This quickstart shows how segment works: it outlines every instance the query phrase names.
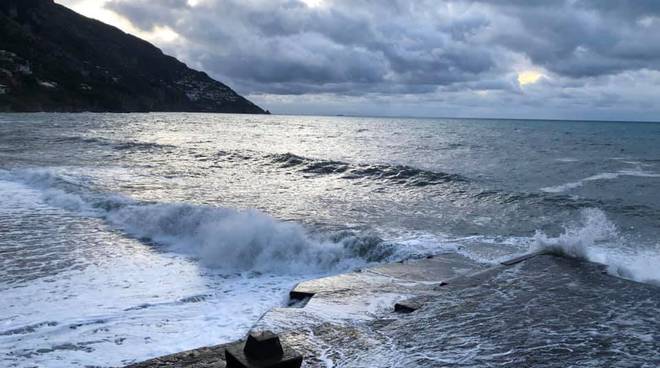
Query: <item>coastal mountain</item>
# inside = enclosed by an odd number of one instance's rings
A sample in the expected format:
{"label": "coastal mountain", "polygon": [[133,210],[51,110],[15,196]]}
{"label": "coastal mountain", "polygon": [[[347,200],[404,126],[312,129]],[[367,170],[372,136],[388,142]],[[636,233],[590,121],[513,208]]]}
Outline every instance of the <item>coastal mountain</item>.
{"label": "coastal mountain", "polygon": [[173,57],[163,54],[161,50],[147,42],[101,22],[87,18],[49,0],[1,0],[0,5],[0,111],[32,112],[37,111],[73,112],[81,111],[112,112],[184,111],[189,112],[268,113],[261,108],[239,95],[226,85],[211,78],[205,73],[191,69]]}

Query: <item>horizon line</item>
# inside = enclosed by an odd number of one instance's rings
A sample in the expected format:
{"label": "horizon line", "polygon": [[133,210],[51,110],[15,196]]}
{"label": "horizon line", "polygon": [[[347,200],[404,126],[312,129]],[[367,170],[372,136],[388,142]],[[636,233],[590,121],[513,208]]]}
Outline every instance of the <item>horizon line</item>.
{"label": "horizon line", "polygon": [[193,111],[145,111],[123,112],[109,111],[105,112],[93,111],[78,111],[74,112],[54,111],[36,111],[30,112],[0,111],[0,115],[37,114],[209,114],[232,115],[282,116],[333,117],[372,118],[413,119],[420,119],[429,120],[436,119],[459,120],[501,120],[524,121],[572,122],[601,123],[631,123],[654,124],[660,124],[660,120],[614,120],[592,119],[574,119],[546,118],[523,118],[501,117],[480,117],[458,116],[425,116],[403,115],[365,115],[349,113],[345,114],[302,113],[275,113],[269,110],[270,114],[253,114]]}

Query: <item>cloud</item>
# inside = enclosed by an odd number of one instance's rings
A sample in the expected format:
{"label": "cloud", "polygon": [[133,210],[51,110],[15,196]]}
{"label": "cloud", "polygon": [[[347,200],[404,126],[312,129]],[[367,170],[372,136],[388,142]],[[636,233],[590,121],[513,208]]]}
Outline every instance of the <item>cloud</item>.
{"label": "cloud", "polygon": [[[646,101],[658,88],[656,74],[660,69],[660,1],[570,0],[549,2],[540,0],[432,1],[323,0],[314,2],[298,0],[163,0],[109,0],[105,6],[145,32],[168,28],[179,37],[158,44],[167,51],[235,87],[241,92],[269,101],[283,101],[273,96],[321,96],[327,101],[359,96],[376,106],[414,97],[419,101],[434,102],[437,110],[448,106],[449,101],[460,101],[490,110],[514,103],[536,106],[543,113],[542,105],[578,103],[586,110],[612,104],[632,103],[621,91],[629,92],[638,99],[631,101],[651,117],[657,113]],[[519,76],[530,71],[544,76],[521,88]],[[633,93],[636,84],[649,89],[648,93]],[[634,78],[651,78],[643,81]]]}
{"label": "cloud", "polygon": [[[628,70],[637,70],[645,68],[656,70],[660,69],[660,24],[644,21],[658,15],[658,3],[654,1],[567,1],[563,3],[555,2],[512,2],[496,1],[495,4],[508,3],[508,5],[491,5],[492,11],[507,18],[508,27],[502,25],[493,32],[491,41],[526,56],[534,63],[560,75],[577,78],[616,74]],[[621,6],[625,3],[631,6]]]}

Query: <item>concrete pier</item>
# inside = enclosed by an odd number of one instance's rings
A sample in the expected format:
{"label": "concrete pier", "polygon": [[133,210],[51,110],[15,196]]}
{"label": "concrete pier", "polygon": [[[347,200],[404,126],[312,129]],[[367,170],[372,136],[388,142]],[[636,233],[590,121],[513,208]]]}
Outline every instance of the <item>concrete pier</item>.
{"label": "concrete pier", "polygon": [[[510,367],[537,365],[556,367],[567,366],[656,366],[660,364],[659,321],[656,314],[660,309],[660,288],[608,275],[603,266],[580,260],[545,254],[530,254],[490,266],[479,264],[456,254],[444,254],[431,258],[384,265],[349,273],[302,282],[292,290],[290,307],[275,308],[265,313],[252,329],[256,331],[272,331],[286,348],[302,353],[302,367],[376,367],[399,366],[412,367],[501,365]],[[137,364],[132,367],[224,367],[225,346],[220,345],[172,355]]]}

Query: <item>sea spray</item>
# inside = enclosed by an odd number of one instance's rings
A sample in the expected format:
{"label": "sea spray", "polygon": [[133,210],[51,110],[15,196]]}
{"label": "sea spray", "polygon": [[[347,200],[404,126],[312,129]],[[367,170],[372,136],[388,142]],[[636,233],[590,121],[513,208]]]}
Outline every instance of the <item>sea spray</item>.
{"label": "sea spray", "polygon": [[532,240],[531,251],[544,251],[565,256],[586,260],[606,265],[609,273],[617,277],[621,277],[640,282],[655,284],[660,284],[660,251],[646,251],[635,252],[630,250],[624,251],[628,247],[624,247],[620,244],[626,241],[620,235],[614,223],[609,220],[605,212],[596,208],[590,208],[580,211],[580,220],[575,224],[565,227],[564,232],[557,237],[550,237],[543,232],[537,231]]}
{"label": "sea spray", "polygon": [[167,245],[169,249],[198,257],[203,264],[231,271],[251,271],[292,274],[334,270],[346,270],[363,264],[368,260],[382,260],[393,254],[391,247],[375,236],[357,236],[353,234],[335,239],[329,239],[317,234],[313,234],[297,223],[279,221],[270,216],[255,210],[237,210],[228,208],[200,206],[185,204],[153,204],[149,205],[131,205],[109,212],[106,218],[114,226],[132,236],[149,240],[159,244]]}
{"label": "sea spray", "polygon": [[575,225],[565,227],[564,232],[556,238],[549,237],[541,231],[537,231],[533,239],[533,250],[540,250],[565,255],[571,257],[582,259],[589,259],[589,251],[592,246],[598,242],[614,239],[617,234],[616,226],[610,221],[602,210],[593,208],[589,208],[581,210],[579,223]]}

